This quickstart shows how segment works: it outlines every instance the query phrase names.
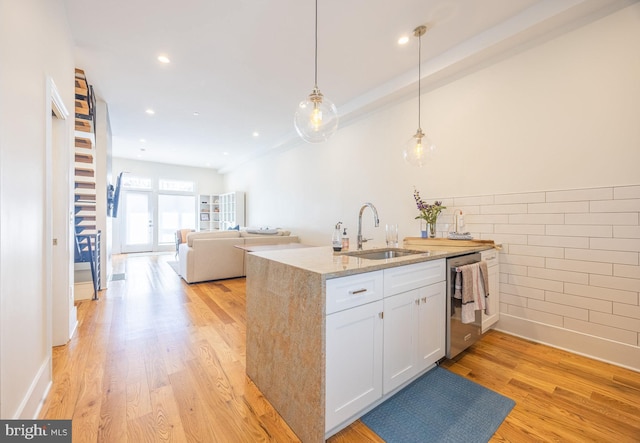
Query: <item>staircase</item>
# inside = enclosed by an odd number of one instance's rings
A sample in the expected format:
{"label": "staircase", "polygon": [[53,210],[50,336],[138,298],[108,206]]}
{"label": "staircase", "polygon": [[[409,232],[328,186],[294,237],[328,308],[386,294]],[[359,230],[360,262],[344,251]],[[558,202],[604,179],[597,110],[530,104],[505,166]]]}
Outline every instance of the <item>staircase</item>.
{"label": "staircase", "polygon": [[82,278],[82,271],[84,267],[76,264],[81,263],[88,264],[91,272],[91,279],[93,283],[93,299],[97,299],[100,283],[100,233],[96,226],[96,173],[95,150],[95,99],[92,86],[88,85],[84,71],[76,68],[75,75],[75,187],[74,195],[75,215],[75,244],[76,282]]}

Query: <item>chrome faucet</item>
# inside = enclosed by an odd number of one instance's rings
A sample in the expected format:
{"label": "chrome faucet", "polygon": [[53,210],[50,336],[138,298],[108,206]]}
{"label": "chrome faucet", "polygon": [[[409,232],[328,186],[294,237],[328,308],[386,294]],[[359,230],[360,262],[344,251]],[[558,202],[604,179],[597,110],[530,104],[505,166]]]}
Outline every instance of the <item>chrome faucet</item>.
{"label": "chrome faucet", "polygon": [[367,207],[371,208],[374,216],[375,227],[379,227],[379,219],[377,211],[375,207],[372,203],[366,202],[360,209],[358,219],[358,223],[357,246],[357,250],[362,250],[362,243],[368,240],[362,238],[362,217],[364,209]]}

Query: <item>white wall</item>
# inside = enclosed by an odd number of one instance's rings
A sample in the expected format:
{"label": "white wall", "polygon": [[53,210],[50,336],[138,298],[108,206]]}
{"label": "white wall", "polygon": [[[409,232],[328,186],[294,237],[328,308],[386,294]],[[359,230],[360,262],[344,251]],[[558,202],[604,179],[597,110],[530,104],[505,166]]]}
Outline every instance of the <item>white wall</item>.
{"label": "white wall", "polygon": [[[403,164],[400,154],[402,145],[416,130],[416,99],[393,105],[341,129],[329,142],[317,145],[303,144],[286,152],[262,157],[228,174],[226,188],[247,192],[248,225],[283,226],[300,235],[304,243],[329,245],[333,225],[340,220],[348,227],[351,239],[355,238],[358,211],[363,202],[370,201],[377,206],[382,227],[386,222],[398,223],[401,237],[419,235],[412,192],[415,184],[425,199],[462,199],[475,196],[552,191],[640,184],[640,124],[640,4],[636,3],[623,10],[424,94],[422,100],[422,125],[439,147],[433,162],[420,170]],[[631,290],[636,296],[630,328],[640,333],[637,283],[640,248],[636,245],[630,252],[636,258],[631,278],[636,281]],[[383,227],[375,229],[367,209],[364,220],[364,235],[383,241]],[[593,327],[589,334],[604,338],[598,328]]]}
{"label": "white wall", "polygon": [[[207,168],[199,168],[142,161],[113,157],[112,164],[113,183],[115,187],[115,181],[119,173],[123,171],[127,171],[132,175],[141,177],[152,178],[154,185],[153,196],[157,198],[157,189],[158,179],[170,179],[177,180],[194,181],[196,186],[195,195],[202,194],[216,194],[225,192],[224,186],[223,177],[214,170]],[[123,219],[121,214],[116,218],[112,220],[112,253],[120,253],[121,249],[120,221]]]}
{"label": "white wall", "polygon": [[639,5],[635,4],[610,16],[461,79],[424,95],[422,101],[422,125],[438,145],[438,155],[431,164],[416,170],[403,163],[399,153],[403,144],[415,131],[417,103],[415,99],[385,109],[340,130],[329,142],[317,145],[305,144],[281,154],[261,158],[240,168],[226,177],[226,188],[247,192],[248,224],[281,224],[299,230],[314,242],[329,241],[333,225],[339,220],[354,228],[361,203],[370,199],[378,208],[382,219],[400,223],[404,236],[417,232],[412,194],[414,184],[426,198],[632,184],[640,181],[637,166],[640,162],[640,112]]}
{"label": "white wall", "polygon": [[[44,266],[51,254],[51,221],[46,219],[47,208],[51,207],[45,198],[46,156],[46,124],[51,118],[51,99],[46,94],[47,75],[53,79],[68,110],[74,109],[74,65],[71,50],[72,46],[62,2],[58,0],[0,0],[0,107],[0,375],[0,418],[32,418],[37,412],[41,399],[51,381],[51,321],[47,306],[50,280]],[[69,118],[67,129],[71,140],[73,120]]]}

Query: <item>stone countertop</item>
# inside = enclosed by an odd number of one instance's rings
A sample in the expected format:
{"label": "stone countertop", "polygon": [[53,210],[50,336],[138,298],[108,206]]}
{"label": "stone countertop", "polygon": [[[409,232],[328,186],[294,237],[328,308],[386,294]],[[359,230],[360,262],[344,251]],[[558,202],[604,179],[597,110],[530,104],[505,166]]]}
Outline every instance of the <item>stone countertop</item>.
{"label": "stone countertop", "polygon": [[[346,255],[349,251],[334,252],[331,246],[326,246],[256,252],[250,253],[256,256],[322,275],[323,278],[328,279],[400,266],[455,256],[492,249],[494,245],[482,245],[465,247],[435,248],[428,245],[412,245],[402,249],[408,249],[425,252],[418,254],[388,259],[376,260]],[[373,244],[365,246],[364,251],[372,251],[387,247],[382,244]]]}

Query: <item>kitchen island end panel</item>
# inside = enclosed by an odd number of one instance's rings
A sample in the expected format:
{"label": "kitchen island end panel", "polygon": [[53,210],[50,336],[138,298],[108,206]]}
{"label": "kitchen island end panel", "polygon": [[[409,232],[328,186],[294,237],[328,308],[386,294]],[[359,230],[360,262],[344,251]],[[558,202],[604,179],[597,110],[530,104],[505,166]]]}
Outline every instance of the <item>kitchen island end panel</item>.
{"label": "kitchen island end panel", "polygon": [[252,254],[247,254],[246,301],[247,316],[246,347],[246,370],[249,377],[302,441],[315,442],[324,441],[325,395],[325,330],[323,277],[319,274],[260,257]]}

